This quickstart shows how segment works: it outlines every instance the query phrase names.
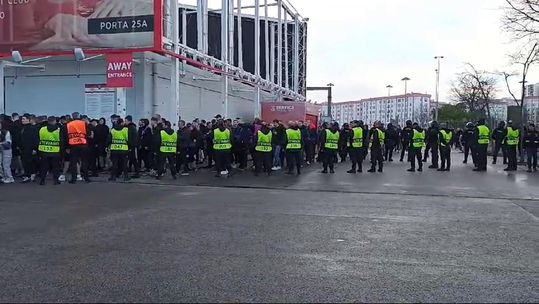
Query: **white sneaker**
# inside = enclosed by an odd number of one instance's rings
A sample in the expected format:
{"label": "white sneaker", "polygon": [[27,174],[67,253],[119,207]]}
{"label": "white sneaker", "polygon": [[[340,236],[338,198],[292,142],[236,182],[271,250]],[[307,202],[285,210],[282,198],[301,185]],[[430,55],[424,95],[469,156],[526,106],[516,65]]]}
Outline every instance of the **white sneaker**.
{"label": "white sneaker", "polygon": [[281,166],[277,166],[277,171],[281,170],[283,168]]}
{"label": "white sneaker", "polygon": [[220,174],[223,175],[228,175],[229,172],[226,170],[225,171],[221,171]]}
{"label": "white sneaker", "polygon": [[36,177],[36,174],[32,174],[30,178],[31,182],[35,182],[34,181]]}
{"label": "white sneaker", "polygon": [[77,181],[83,181],[83,179],[81,175],[77,175]]}
{"label": "white sneaker", "polygon": [[3,179],[2,182],[5,184],[11,184],[15,182],[13,178],[5,178],[7,179]]}
{"label": "white sneaker", "polygon": [[23,177],[22,182],[23,183],[28,183],[32,180],[28,177]]}
{"label": "white sneaker", "polygon": [[65,175],[60,175],[58,179],[59,182],[65,182],[66,180]]}
{"label": "white sneaker", "polygon": [[277,171],[278,169],[279,168],[275,166],[270,169],[273,171]]}

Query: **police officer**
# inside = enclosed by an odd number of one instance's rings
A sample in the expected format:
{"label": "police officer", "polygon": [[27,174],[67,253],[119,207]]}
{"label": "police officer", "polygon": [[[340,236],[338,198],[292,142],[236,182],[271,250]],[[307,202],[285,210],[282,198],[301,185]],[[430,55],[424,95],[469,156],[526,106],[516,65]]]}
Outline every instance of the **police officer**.
{"label": "police officer", "polygon": [[409,156],[411,164],[411,168],[406,171],[411,172],[416,172],[416,159],[418,163],[418,167],[417,171],[422,172],[423,170],[423,159],[422,150],[425,146],[425,139],[426,135],[424,130],[417,124],[419,123],[414,123],[412,132],[410,136]]}
{"label": "police officer", "polygon": [[489,128],[485,125],[485,119],[480,119],[476,128],[474,136],[476,140],[476,157],[477,157],[476,161],[477,167],[472,171],[481,172],[487,172],[487,154],[488,146],[490,142],[490,132]]}
{"label": "police officer", "polygon": [[429,149],[431,152],[431,160],[432,164],[428,167],[431,169],[438,169],[439,165],[438,164],[438,160],[439,152],[438,154],[439,134],[439,126],[437,121],[432,121],[427,131],[426,138],[426,143],[427,143],[424,155],[423,162],[427,161]]}
{"label": "police officer", "polygon": [[531,173],[533,168],[533,172],[537,172],[537,151],[539,147],[539,133],[534,123],[530,123],[527,129],[527,131],[523,139],[524,147],[526,150],[527,160],[527,164],[528,168],[527,172]]}
{"label": "police officer", "polygon": [[382,125],[380,121],[376,121],[373,127],[370,132],[370,141],[371,163],[371,169],[367,172],[372,173],[376,172],[376,166],[378,163],[378,172],[383,172],[383,161],[384,163],[383,154],[383,148],[385,140],[385,134],[381,127]]}
{"label": "police officer", "polygon": [[506,148],[504,144],[504,142],[506,135],[507,131],[506,129],[506,125],[504,121],[500,121],[496,129],[492,132],[492,137],[491,137],[494,142],[493,159],[492,164],[496,164],[497,162],[498,155],[500,150],[502,150],[503,158],[503,164],[507,164],[507,157]]}
{"label": "police officer", "polygon": [[289,121],[289,127],[286,131],[286,140],[285,142],[287,163],[288,171],[285,173],[292,176],[293,172],[295,166],[298,176],[301,174],[301,162],[302,150],[303,144],[301,131],[298,126],[298,123],[294,121]]}
{"label": "police officer", "polygon": [[438,171],[450,171],[451,163],[451,148],[453,141],[453,132],[446,124],[439,132],[439,148],[441,161],[441,165]]}
{"label": "police officer", "polygon": [[349,152],[352,163],[352,168],[346,173],[355,174],[362,171],[363,156],[362,155],[364,143],[363,128],[363,123],[355,120],[352,124],[352,128],[351,135],[349,139]]}
{"label": "police officer", "polygon": [[38,150],[40,165],[40,185],[45,185],[45,182],[48,172],[52,172],[54,183],[56,185],[61,184],[58,180],[60,173],[60,163],[63,147],[64,149],[64,141],[62,137],[61,131],[58,125],[55,117],[48,117],[47,126],[42,127],[39,131],[39,143]]}
{"label": "police officer", "polygon": [[474,165],[476,164],[475,153],[476,142],[475,137],[475,127],[473,123],[472,122],[468,122],[464,131],[463,132],[461,140],[464,148],[464,158],[463,163],[467,165],[469,155],[471,155]]}
{"label": "police officer", "polygon": [[222,175],[229,175],[231,168],[231,163],[230,165],[231,157],[232,144],[231,137],[231,131],[225,127],[224,121],[222,119],[217,122],[217,128],[213,130],[212,136],[213,146],[216,165],[217,172],[215,177],[219,177]]}
{"label": "police officer", "polygon": [[256,141],[255,146],[255,176],[258,176],[262,169],[269,175],[273,174],[271,168],[272,166],[272,159],[273,149],[272,144],[273,134],[271,130],[267,126],[266,122],[261,122],[261,129],[257,133]]}
{"label": "police officer", "polygon": [[178,137],[179,132],[175,132],[172,128],[171,122],[165,121],[163,129],[159,131],[158,144],[157,143],[158,149],[158,162],[157,160],[158,170],[156,179],[160,180],[165,171],[165,165],[167,162],[172,175],[173,179],[177,179],[176,163],[176,159],[178,151],[179,142]]}
{"label": "police officer", "polygon": [[508,167],[503,171],[517,171],[517,149],[519,145],[520,141],[520,130],[513,128],[513,122],[509,120],[506,132],[505,140],[508,162]]}
{"label": "police officer", "polygon": [[109,181],[115,181],[121,172],[125,181],[129,180],[127,163],[130,151],[130,141],[132,141],[128,127],[124,125],[124,121],[120,118],[115,120],[115,121],[109,135],[108,142],[110,153],[110,157],[112,164]]}
{"label": "police officer", "polygon": [[[410,146],[410,139],[412,136],[413,130],[413,126],[412,121],[408,120],[406,121],[406,125],[401,131],[400,136],[402,148],[400,160],[400,162],[403,162],[405,153],[409,150]],[[410,159],[410,155],[408,155],[408,162]]]}
{"label": "police officer", "polygon": [[340,136],[339,127],[337,122],[333,122],[329,128],[322,132],[321,139],[321,149],[323,152],[323,171],[320,173],[327,174],[328,172],[328,168],[330,169],[330,173],[333,174],[335,173],[334,168],[334,162],[335,162],[338,149],[338,144]]}

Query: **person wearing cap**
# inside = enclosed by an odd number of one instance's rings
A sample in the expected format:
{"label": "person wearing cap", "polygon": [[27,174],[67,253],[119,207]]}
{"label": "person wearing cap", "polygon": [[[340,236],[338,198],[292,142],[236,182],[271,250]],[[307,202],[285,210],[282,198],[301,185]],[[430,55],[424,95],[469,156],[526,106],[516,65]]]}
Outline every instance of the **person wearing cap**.
{"label": "person wearing cap", "polygon": [[479,172],[487,172],[487,154],[488,148],[490,141],[490,131],[486,124],[485,119],[480,119],[477,124],[474,136],[476,144],[476,157],[477,167],[472,171]]}
{"label": "person wearing cap", "polygon": [[378,164],[378,172],[383,172],[383,161],[384,163],[383,155],[383,151],[385,139],[385,133],[382,129],[382,124],[380,121],[376,121],[373,127],[370,132],[369,143],[371,155],[371,169],[367,172],[372,173],[376,172],[376,168]]}
{"label": "person wearing cap", "polygon": [[493,159],[492,163],[493,165],[497,163],[498,153],[499,155],[500,150],[502,150],[503,160],[503,164],[507,164],[507,155],[506,146],[504,145],[504,141],[506,137],[507,133],[506,124],[504,121],[500,121],[496,129],[493,130],[491,138],[494,142],[493,153]]}
{"label": "person wearing cap", "polygon": [[418,163],[418,172],[423,172],[423,159],[422,150],[425,146],[425,136],[426,138],[425,130],[421,128],[417,122],[412,124],[412,131],[410,135],[408,151],[409,155],[409,159],[411,164],[411,168],[406,171],[411,172],[416,172],[416,159]]}
{"label": "person wearing cap", "polygon": [[352,163],[352,168],[346,173],[354,174],[363,172],[362,169],[363,157],[362,155],[364,143],[363,127],[363,123],[358,121],[353,121],[351,126],[352,128],[351,135],[349,139],[349,152]]}
{"label": "person wearing cap", "polygon": [[323,171],[320,173],[327,174],[329,169],[331,174],[335,174],[334,168],[334,164],[337,157],[338,146],[339,138],[340,138],[339,125],[337,122],[333,122],[329,129],[322,130],[321,137],[321,142],[320,144],[323,155]]}
{"label": "person wearing cap", "polygon": [[64,137],[61,130],[57,124],[56,118],[51,116],[47,120],[47,125],[39,129],[39,138],[38,153],[40,165],[40,185],[45,185],[46,176],[50,172],[52,172],[54,184],[56,185],[60,184],[58,179],[60,175],[60,164],[63,148],[64,150],[65,144]]}
{"label": "person wearing cap", "polygon": [[517,150],[520,144],[520,131],[516,128],[513,127],[513,121],[508,121],[506,133],[504,140],[506,146],[508,163],[508,167],[503,170],[506,171],[517,171]]}
{"label": "person wearing cap", "polygon": [[289,127],[286,131],[286,136],[284,145],[286,150],[286,155],[288,171],[287,170],[286,174],[291,175],[293,174],[294,166],[298,175],[302,174],[301,173],[301,162],[302,150],[304,145],[303,143],[301,131],[296,121],[290,121],[288,125]]}
{"label": "person wearing cap", "polygon": [[439,142],[438,146],[440,153],[441,164],[439,169],[437,171],[443,172],[444,171],[450,171],[451,163],[451,147],[454,139],[454,135],[453,130],[450,129],[446,123],[445,126],[440,129],[439,134]]}

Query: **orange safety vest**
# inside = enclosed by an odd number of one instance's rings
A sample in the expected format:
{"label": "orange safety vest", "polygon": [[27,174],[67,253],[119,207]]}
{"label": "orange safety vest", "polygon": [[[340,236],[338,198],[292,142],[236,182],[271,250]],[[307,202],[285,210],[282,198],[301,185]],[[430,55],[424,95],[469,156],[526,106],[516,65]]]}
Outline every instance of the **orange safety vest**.
{"label": "orange safety vest", "polygon": [[86,133],[86,124],[84,121],[80,120],[74,120],[76,121],[69,122],[67,125],[68,137],[69,141],[69,145],[74,146],[85,145],[87,144]]}

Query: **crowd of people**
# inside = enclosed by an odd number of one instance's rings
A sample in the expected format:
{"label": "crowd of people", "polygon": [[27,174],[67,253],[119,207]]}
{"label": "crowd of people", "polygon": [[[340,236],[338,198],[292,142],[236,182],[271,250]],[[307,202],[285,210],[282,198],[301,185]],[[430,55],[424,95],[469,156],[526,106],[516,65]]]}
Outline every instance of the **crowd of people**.
{"label": "crowd of people", "polygon": [[465,128],[455,130],[433,121],[425,131],[418,123],[410,121],[402,128],[389,123],[385,125],[378,121],[369,126],[361,121],[355,121],[341,125],[335,122],[315,126],[309,122],[297,121],[282,122],[278,121],[267,122],[256,119],[251,123],[246,123],[239,119],[226,119],[218,115],[209,121],[196,119],[188,123],[180,119],[177,128],[173,130],[173,124],[157,114],[150,119],[140,119],[137,126],[130,115],[124,118],[114,115],[110,117],[110,128],[105,118],[93,119],[78,113],[59,117],[36,116],[31,114],[19,115],[15,113],[10,116],[2,115],[0,119],[0,129],[1,177],[4,184],[14,183],[17,177],[23,184],[37,180],[41,185],[45,184],[47,175],[51,175],[55,185],[64,182],[75,183],[79,181],[91,182],[91,178],[107,173],[111,182],[119,178],[126,180],[148,175],[161,180],[168,171],[174,180],[180,175],[188,175],[202,168],[214,169],[217,177],[228,176],[233,168],[242,171],[252,169],[255,175],[266,174],[271,175],[274,171],[285,170],[287,174],[300,174],[303,166],[321,162],[324,174],[335,174],[335,163],[351,160],[350,174],[363,173],[363,165],[370,154],[370,173],[383,172],[385,162],[393,162],[394,154],[402,162],[410,162],[409,172],[423,171],[423,164],[431,159],[429,168],[441,171],[451,171],[451,149],[460,149],[464,155],[464,164],[471,158],[475,166],[474,171],[487,171],[487,149],[491,146],[494,165],[501,150],[506,171],[517,171],[517,152],[526,152],[528,173],[537,171],[537,152],[539,145],[539,131],[534,124],[529,124],[523,134],[510,122],[502,122],[491,132],[484,120],[466,124]]}

